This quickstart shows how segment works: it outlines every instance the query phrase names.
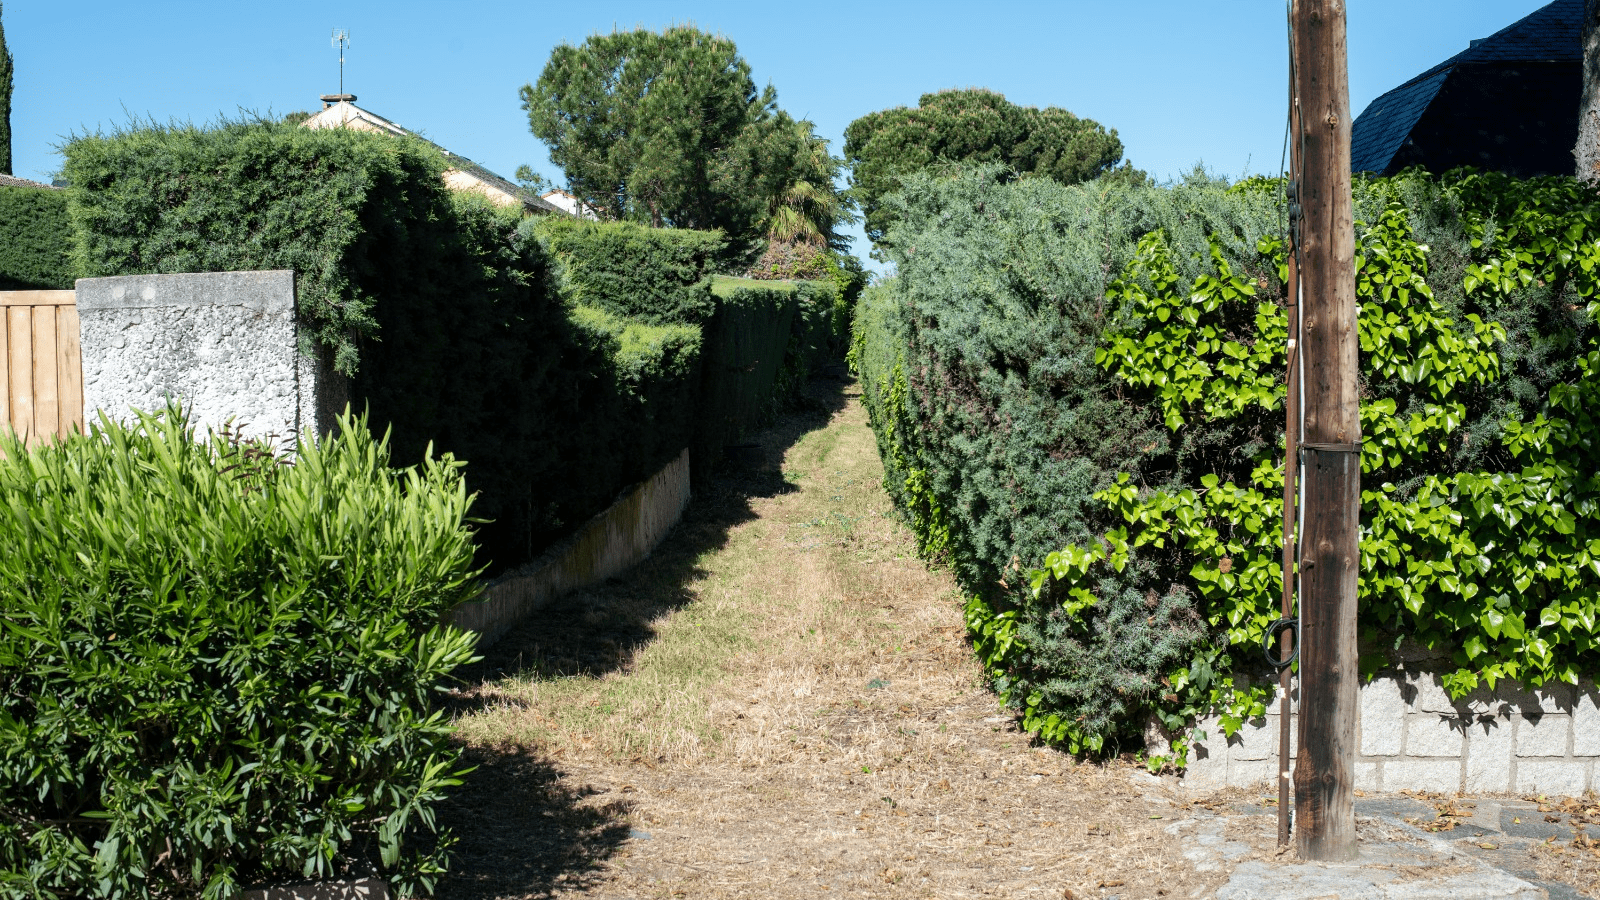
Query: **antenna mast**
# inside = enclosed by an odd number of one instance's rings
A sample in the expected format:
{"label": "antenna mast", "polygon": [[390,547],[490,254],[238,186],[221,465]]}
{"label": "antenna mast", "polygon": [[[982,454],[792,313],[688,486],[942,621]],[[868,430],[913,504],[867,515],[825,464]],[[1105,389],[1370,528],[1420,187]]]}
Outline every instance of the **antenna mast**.
{"label": "antenna mast", "polygon": [[332,46],[339,50],[339,63],[340,67],[339,90],[340,95],[345,94],[343,86],[344,52],[350,43],[348,30],[335,28],[332,33]]}

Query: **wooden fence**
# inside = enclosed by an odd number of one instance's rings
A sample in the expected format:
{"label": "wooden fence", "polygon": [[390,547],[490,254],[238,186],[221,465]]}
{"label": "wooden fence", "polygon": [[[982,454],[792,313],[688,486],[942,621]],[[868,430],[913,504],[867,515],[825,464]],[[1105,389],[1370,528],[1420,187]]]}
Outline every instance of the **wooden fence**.
{"label": "wooden fence", "polygon": [[84,428],[83,376],[80,352],[79,322],[74,291],[0,291],[0,383],[0,424],[16,431],[31,448],[50,437],[66,435],[70,430]]}

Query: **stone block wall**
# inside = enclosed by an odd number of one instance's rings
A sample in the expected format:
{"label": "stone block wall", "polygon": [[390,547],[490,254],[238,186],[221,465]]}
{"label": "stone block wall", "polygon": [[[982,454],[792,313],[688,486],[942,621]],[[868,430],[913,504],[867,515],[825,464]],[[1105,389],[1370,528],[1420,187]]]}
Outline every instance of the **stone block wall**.
{"label": "stone block wall", "polygon": [[198,429],[219,428],[231,417],[253,436],[276,435],[289,447],[302,433],[326,433],[348,399],[348,384],[322,359],[297,352],[302,342],[296,326],[293,271],[271,271],[123,276],[79,280],[76,284],[86,416],[92,421],[96,410],[125,421],[133,408],[159,412],[170,398],[180,399]]}
{"label": "stone block wall", "polygon": [[[1388,669],[1361,686],[1357,727],[1356,788],[1368,791],[1416,790],[1484,794],[1513,793],[1575,796],[1600,788],[1595,767],[1600,757],[1600,693],[1592,681],[1580,685],[1550,684],[1532,691],[1515,682],[1501,681],[1494,690],[1482,687],[1460,700],[1451,700],[1437,672],[1424,667]],[[1216,718],[1199,723],[1207,737],[1193,746],[1184,784],[1199,789],[1271,786],[1278,777],[1279,699],[1275,699],[1267,716],[1249,722],[1232,739],[1226,739]],[[1291,698],[1291,735],[1297,723],[1298,691]]]}

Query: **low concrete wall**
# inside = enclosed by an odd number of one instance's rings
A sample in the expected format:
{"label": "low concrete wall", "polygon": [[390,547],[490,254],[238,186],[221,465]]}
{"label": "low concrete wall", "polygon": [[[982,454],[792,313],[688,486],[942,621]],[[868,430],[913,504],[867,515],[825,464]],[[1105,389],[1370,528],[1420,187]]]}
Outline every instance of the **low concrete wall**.
{"label": "low concrete wall", "polygon": [[169,397],[181,400],[198,428],[218,428],[231,417],[246,426],[249,435],[275,434],[290,444],[302,433],[325,433],[349,397],[346,380],[335,375],[323,359],[300,355],[295,313],[293,271],[274,271],[126,276],[80,279],[76,284],[84,377],[85,409],[90,420],[98,409],[115,419],[128,419],[130,407],[154,412],[164,407]]}
{"label": "low concrete wall", "polygon": [[[1552,683],[1532,691],[1515,682],[1501,681],[1493,691],[1484,686],[1458,701],[1451,701],[1434,666],[1386,669],[1360,687],[1355,788],[1370,791],[1414,790],[1480,793],[1537,793],[1574,796],[1599,787],[1595,763],[1600,757],[1600,693],[1591,681],[1579,686]],[[1225,740],[1217,719],[1199,723],[1209,738],[1194,745],[1184,783],[1192,788],[1255,787],[1277,781],[1278,701],[1274,699],[1269,715],[1246,724],[1232,740]],[[1298,716],[1298,691],[1292,697],[1292,720]]]}
{"label": "low concrete wall", "polygon": [[319,882],[288,886],[243,891],[242,900],[390,900],[391,895],[385,882],[375,879],[362,878],[350,881]]}
{"label": "low concrete wall", "polygon": [[690,496],[689,450],[685,449],[677,458],[583,526],[577,533],[530,564],[491,582],[481,600],[461,604],[451,613],[451,622],[461,628],[480,632],[479,646],[490,645],[523,618],[558,596],[614,577],[647,557],[682,515]]}

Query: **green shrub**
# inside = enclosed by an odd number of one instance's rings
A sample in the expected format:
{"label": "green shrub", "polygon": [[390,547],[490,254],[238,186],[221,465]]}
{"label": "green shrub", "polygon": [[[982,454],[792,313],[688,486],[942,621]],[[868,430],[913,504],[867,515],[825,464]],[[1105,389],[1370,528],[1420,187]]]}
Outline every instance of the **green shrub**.
{"label": "green shrub", "polygon": [[83,434],[28,452],[11,436],[0,443],[0,669],[7,687],[0,699],[0,894],[9,897],[237,897],[242,886],[334,876],[372,866],[407,896],[426,891],[447,860],[448,835],[434,832],[433,805],[460,774],[445,715],[432,709],[431,695],[450,671],[470,658],[473,637],[440,624],[441,615],[475,591],[467,494],[458,465],[445,456],[404,471],[389,468],[388,447],[370,437],[364,421],[344,418],[337,435],[303,447],[289,466],[262,445],[215,434],[200,439],[171,408],[128,427],[102,421]]}
{"label": "green shrub", "polygon": [[[1575,684],[1600,663],[1593,604],[1600,591],[1600,488],[1593,476],[1597,437],[1589,410],[1600,397],[1600,349],[1560,362],[1543,344],[1567,348],[1591,331],[1595,306],[1578,315],[1579,303],[1595,297],[1600,263],[1600,200],[1571,178],[1516,181],[1499,175],[1455,172],[1434,180],[1415,172],[1362,184],[1358,195],[1371,221],[1358,226],[1356,282],[1363,377],[1360,623],[1369,671],[1386,663],[1385,650],[1408,639],[1452,657],[1443,681],[1454,697],[1508,678],[1536,687],[1554,679]],[[1281,519],[1282,460],[1266,450],[1248,472],[1210,472],[1180,489],[1142,491],[1125,480],[1098,495],[1125,522],[1098,545],[1071,546],[1052,556],[1034,581],[1087,604],[1099,601],[1089,582],[1141,555],[1166,558],[1169,578],[1203,595],[1217,642],[1168,675],[1173,694],[1156,708],[1171,728],[1219,706],[1227,733],[1262,711],[1269,688],[1244,689],[1230,676],[1275,617],[1281,579],[1275,521]],[[1132,300],[1143,314],[1143,326],[1109,334],[1099,362],[1136,390],[1151,390],[1173,429],[1208,420],[1250,421],[1281,414],[1284,316],[1272,303],[1258,304],[1254,329],[1215,330],[1230,308],[1248,306],[1254,293],[1235,283],[1231,296],[1217,289],[1229,281],[1219,260],[1219,277],[1187,285],[1155,274],[1162,266],[1159,237],[1151,238],[1114,293]],[[1464,265],[1439,282],[1454,289],[1455,304],[1440,301],[1430,283],[1430,246],[1418,243],[1414,221],[1437,222],[1438,200],[1461,223],[1454,242],[1472,249]],[[1519,394],[1532,386],[1547,390],[1547,402],[1521,409]],[[1522,328],[1520,336],[1479,313],[1504,311]],[[1282,242],[1268,239],[1260,250],[1284,265]],[[1223,340],[1197,344],[1209,332]]]}
{"label": "green shrub", "polygon": [[54,189],[19,187],[0,187],[0,290],[72,289],[75,278],[72,256],[72,236],[65,193]]}
{"label": "green shrub", "polygon": [[[1103,182],[1065,188],[1035,179],[999,186],[991,171],[912,177],[894,201],[900,223],[887,242],[900,274],[893,286],[867,292],[859,307],[852,355],[885,460],[888,486],[928,554],[947,560],[973,598],[966,611],[979,651],[1029,729],[1081,751],[1136,734],[1148,710],[1175,721],[1221,704],[1231,725],[1260,709],[1259,693],[1235,692],[1230,672],[1250,665],[1277,598],[1273,479],[1281,479],[1282,311],[1280,192],[1274,183],[1222,184],[1196,177],[1168,188]],[[1456,474],[1509,462],[1501,423],[1530,417],[1553,385],[1579,374],[1568,350],[1589,325],[1574,314],[1574,278],[1530,265],[1498,295],[1472,288],[1470,273],[1511,253],[1555,254],[1543,237],[1587,233],[1552,213],[1577,197],[1548,203],[1542,225],[1515,219],[1518,203],[1483,200],[1483,182],[1408,177],[1358,186],[1362,275],[1365,380],[1368,437],[1389,502],[1412,505],[1450,495]],[[1395,587],[1362,591],[1368,644],[1406,632],[1472,657],[1478,651],[1444,568],[1406,572],[1437,590],[1423,619]],[[1450,556],[1437,529],[1425,540],[1402,540],[1382,554]],[[1412,229],[1438,244],[1444,286],[1430,293],[1421,273],[1431,270]],[[1486,679],[1534,672],[1525,646],[1517,666],[1473,669]],[[1557,653],[1544,677],[1568,672]],[[1425,616],[1459,617],[1454,631]]]}
{"label": "green shrub", "polygon": [[716,306],[706,283],[727,243],[723,233],[647,227],[633,222],[598,222],[555,216],[529,221],[523,228],[538,234],[561,267],[563,282],[572,300],[653,324],[701,324],[710,317]]}
{"label": "green shrub", "polygon": [[293,268],[300,317],[341,371],[353,376],[353,401],[391,432],[397,461],[419,461],[429,445],[472,462],[467,485],[481,496],[477,512],[492,521],[479,535],[484,561],[503,566],[524,562],[561,533],[563,521],[581,520],[596,510],[570,504],[567,442],[581,413],[567,402],[587,375],[539,242],[519,233],[518,215],[444,187],[442,156],[421,141],[346,129],[310,130],[290,124],[246,121],[213,127],[151,127],[77,138],[65,147],[69,194],[84,270],[89,276]]}
{"label": "green shrub", "polygon": [[572,453],[564,462],[572,476],[567,503],[571,508],[597,511],[613,500],[620,488],[646,478],[692,443],[697,402],[701,386],[702,327],[691,325],[650,325],[593,307],[576,306],[570,311],[581,345],[588,348],[590,377],[581,382],[570,401],[582,413],[576,424],[577,438],[569,443]]}
{"label": "green shrub", "polygon": [[771,413],[783,365],[788,354],[798,308],[795,286],[757,282],[764,286],[755,289],[738,284],[718,288],[717,311],[706,327],[702,383],[692,460],[697,477],[702,479],[722,454],[723,448],[740,440]]}
{"label": "green shrub", "polygon": [[309,130],[296,125],[261,121],[224,123],[211,129],[189,125],[151,126],[72,138],[64,148],[70,212],[76,229],[78,263],[85,276],[269,269],[294,269],[299,312],[321,343],[333,350],[336,367],[347,375],[357,371],[360,341],[376,336],[380,327],[372,315],[373,293],[364,282],[417,255],[438,256],[425,240],[412,240],[412,228],[428,226],[430,216],[448,203],[442,156],[421,142],[347,129]]}

